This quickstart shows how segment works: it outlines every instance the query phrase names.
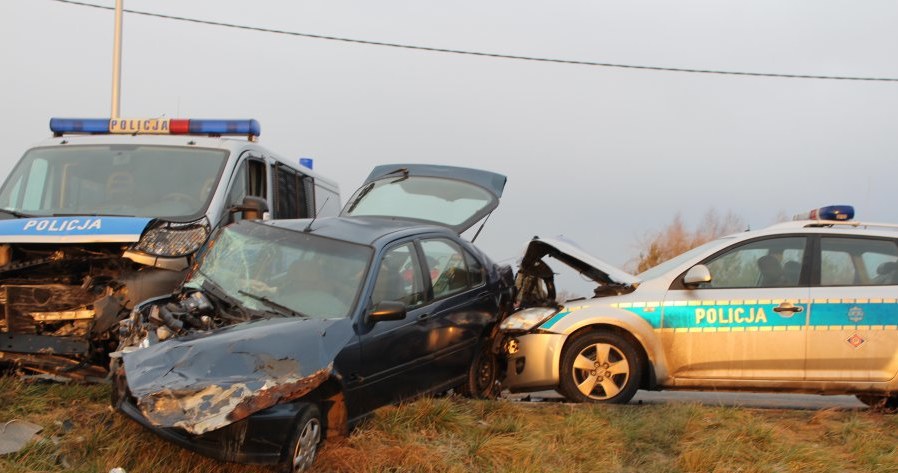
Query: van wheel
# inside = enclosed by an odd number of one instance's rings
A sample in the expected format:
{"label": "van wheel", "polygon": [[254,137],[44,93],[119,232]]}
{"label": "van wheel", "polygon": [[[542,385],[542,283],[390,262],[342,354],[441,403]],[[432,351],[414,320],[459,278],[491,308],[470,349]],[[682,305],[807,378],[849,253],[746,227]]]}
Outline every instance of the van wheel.
{"label": "van wheel", "polygon": [[643,367],[643,362],[632,342],[620,335],[610,332],[583,332],[575,337],[565,348],[561,358],[559,391],[569,400],[575,402],[626,403],[635,395],[638,389]]}
{"label": "van wheel", "polygon": [[297,473],[307,471],[315,461],[322,436],[321,414],[317,406],[313,404],[309,404],[298,417],[288,448],[288,455],[280,470],[289,473]]}
{"label": "van wheel", "polygon": [[892,411],[898,409],[898,396],[887,396],[865,395],[857,395],[856,398],[874,410]]}
{"label": "van wheel", "polygon": [[475,356],[469,369],[466,382],[458,389],[463,396],[475,399],[493,399],[497,397],[499,393],[499,361],[496,355],[491,353],[489,345],[485,344],[486,346],[482,347]]}

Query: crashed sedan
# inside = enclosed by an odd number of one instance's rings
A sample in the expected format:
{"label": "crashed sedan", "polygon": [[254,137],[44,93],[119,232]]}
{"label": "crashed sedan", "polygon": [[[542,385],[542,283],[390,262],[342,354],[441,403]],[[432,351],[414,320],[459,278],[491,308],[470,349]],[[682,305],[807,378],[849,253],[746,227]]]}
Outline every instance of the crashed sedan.
{"label": "crashed sedan", "polygon": [[221,230],[194,271],[176,294],[143,302],[121,326],[121,349],[113,354],[114,404],[129,417],[164,438],[199,453],[227,461],[281,464],[286,471],[302,471],[312,463],[321,439],[342,435],[378,407],[422,394],[455,389],[472,396],[492,396],[497,386],[497,324],[511,303],[513,284],[510,267],[497,265],[459,234],[488,215],[497,206],[506,177],[485,171],[432,165],[396,165],[377,167],[338,217],[277,221],[242,221]]}

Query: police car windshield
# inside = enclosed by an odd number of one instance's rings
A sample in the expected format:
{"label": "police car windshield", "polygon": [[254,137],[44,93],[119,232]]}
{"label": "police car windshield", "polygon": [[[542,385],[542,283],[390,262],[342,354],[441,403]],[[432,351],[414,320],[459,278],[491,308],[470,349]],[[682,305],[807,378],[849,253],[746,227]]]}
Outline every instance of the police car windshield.
{"label": "police car windshield", "polygon": [[664,274],[682,264],[683,264],[701,254],[712,247],[719,246],[725,241],[732,239],[732,237],[726,237],[710,241],[659,264],[637,275],[637,278],[642,281],[651,280]]}
{"label": "police car windshield", "polygon": [[227,158],[227,151],[220,150],[165,146],[125,145],[91,145],[81,146],[36,148],[27,152],[16,166],[0,190],[0,208],[36,216],[65,215],[114,215],[179,218],[198,217],[204,213]]}
{"label": "police car windshield", "polygon": [[208,279],[247,308],[260,311],[282,308],[280,315],[300,315],[316,318],[341,318],[350,315],[357,299],[373,250],[367,246],[247,221],[243,221],[222,230],[203,259],[199,269],[186,284],[199,290]]}

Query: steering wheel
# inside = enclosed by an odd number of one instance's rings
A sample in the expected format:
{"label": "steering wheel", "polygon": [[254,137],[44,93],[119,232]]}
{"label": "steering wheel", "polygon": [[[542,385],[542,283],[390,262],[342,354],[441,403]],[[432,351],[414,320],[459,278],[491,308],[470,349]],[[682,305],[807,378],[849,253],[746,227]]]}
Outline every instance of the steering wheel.
{"label": "steering wheel", "polygon": [[188,194],[179,192],[172,192],[165,195],[160,200],[166,202],[178,203],[190,208],[196,208],[200,205],[198,199]]}

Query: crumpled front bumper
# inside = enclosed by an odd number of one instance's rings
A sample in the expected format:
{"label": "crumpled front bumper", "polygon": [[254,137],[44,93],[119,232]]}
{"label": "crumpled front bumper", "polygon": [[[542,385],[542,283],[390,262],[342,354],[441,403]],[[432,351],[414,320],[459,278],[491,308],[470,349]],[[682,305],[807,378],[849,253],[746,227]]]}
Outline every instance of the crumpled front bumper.
{"label": "crumpled front bumper", "polygon": [[158,436],[182,447],[208,457],[227,462],[269,464],[279,463],[285,456],[285,450],[297,413],[306,405],[302,402],[296,402],[276,405],[254,414],[246,418],[223,427],[200,435],[194,435],[181,428],[159,427],[152,424],[138,409],[130,395],[124,395],[116,400],[118,410]]}
{"label": "crumpled front bumper", "polygon": [[560,358],[566,335],[550,333],[528,333],[520,335],[514,335],[508,334],[505,346],[516,345],[516,351],[512,353],[506,353],[507,359],[506,376],[503,385],[512,392],[536,391],[557,388],[559,381],[559,372]]}

